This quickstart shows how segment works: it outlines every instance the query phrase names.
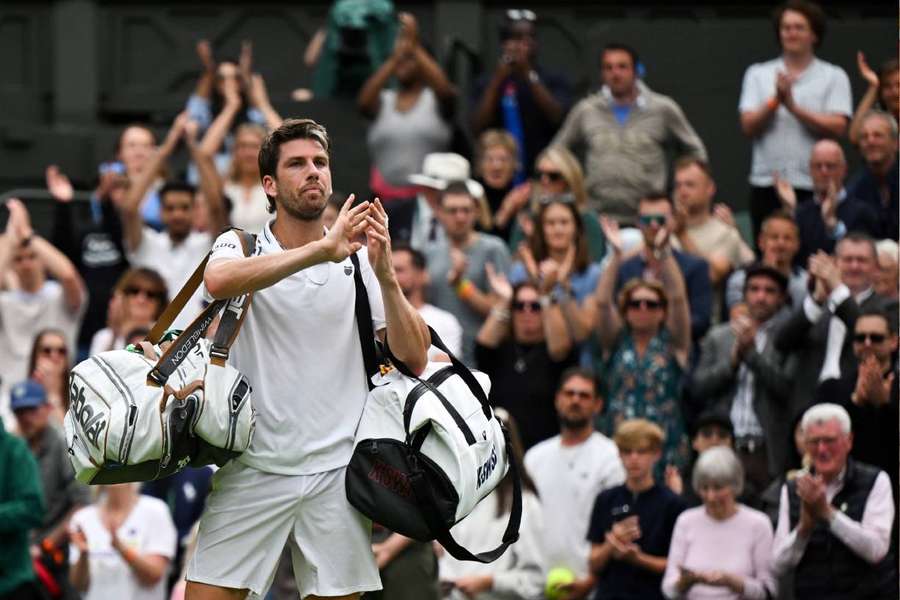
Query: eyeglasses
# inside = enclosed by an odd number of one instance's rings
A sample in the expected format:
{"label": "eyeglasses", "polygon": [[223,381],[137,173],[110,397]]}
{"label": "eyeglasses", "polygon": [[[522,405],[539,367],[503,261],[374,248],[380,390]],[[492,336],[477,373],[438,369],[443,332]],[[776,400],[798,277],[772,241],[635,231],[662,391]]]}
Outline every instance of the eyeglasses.
{"label": "eyeglasses", "polygon": [[883,343],[886,339],[886,335],[880,333],[860,332],[853,335],[853,342],[863,344],[868,340],[873,344],[878,344]]}
{"label": "eyeglasses", "polygon": [[816,438],[806,438],[804,442],[806,446],[811,448],[815,448],[822,444],[829,447],[834,446],[839,441],[839,437],[818,437]]}
{"label": "eyeglasses", "polygon": [[575,397],[583,399],[589,399],[593,397],[593,394],[589,392],[581,390],[566,389],[562,389],[560,393],[567,397]]}
{"label": "eyeglasses", "polygon": [[149,299],[154,300],[161,299],[162,295],[160,291],[150,289],[138,286],[129,286],[122,291],[125,295],[130,297],[142,294]]}
{"label": "eyeglasses", "polygon": [[647,227],[651,226],[655,224],[659,226],[664,225],[667,219],[667,216],[663,214],[649,214],[645,215],[640,215],[639,220],[641,226]]}
{"label": "eyeglasses", "polygon": [[67,353],[67,348],[64,346],[44,346],[39,349],[39,353],[46,356],[50,356],[54,354],[61,356],[65,356]]}
{"label": "eyeglasses", "polygon": [[535,313],[540,312],[542,308],[540,302],[536,301],[524,302],[526,301],[516,301],[511,305],[515,311],[523,311],[527,310]]}
{"label": "eyeglasses", "polygon": [[535,13],[533,11],[526,9],[510,9],[506,11],[506,17],[511,21],[523,21],[535,22],[537,18]]}
{"label": "eyeglasses", "polygon": [[539,179],[547,178],[551,183],[557,183],[563,181],[563,177],[562,173],[558,171],[538,170],[536,174]]}
{"label": "eyeglasses", "polygon": [[631,299],[626,302],[626,307],[629,309],[638,309],[643,308],[649,310],[656,310],[663,307],[663,303],[657,300],[643,299]]}

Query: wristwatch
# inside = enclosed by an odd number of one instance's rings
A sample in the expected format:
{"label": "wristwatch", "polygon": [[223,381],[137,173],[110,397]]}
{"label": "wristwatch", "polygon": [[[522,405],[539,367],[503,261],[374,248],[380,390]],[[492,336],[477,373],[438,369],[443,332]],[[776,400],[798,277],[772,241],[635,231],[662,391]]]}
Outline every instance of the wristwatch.
{"label": "wristwatch", "polygon": [[531,83],[536,84],[540,82],[540,78],[538,74],[534,69],[530,70],[528,74],[528,78]]}

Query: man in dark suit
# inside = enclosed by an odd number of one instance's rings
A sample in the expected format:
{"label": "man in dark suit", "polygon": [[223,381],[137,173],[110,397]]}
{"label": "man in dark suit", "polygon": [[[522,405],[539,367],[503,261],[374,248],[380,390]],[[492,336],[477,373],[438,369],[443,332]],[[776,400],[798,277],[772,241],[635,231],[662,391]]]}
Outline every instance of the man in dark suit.
{"label": "man in dark suit", "polygon": [[748,267],[744,288],[744,300],[749,314],[714,327],[702,342],[700,360],[692,378],[692,396],[706,399],[708,406],[729,415],[734,429],[734,447],[744,466],[747,479],[757,491],[764,489],[772,477],[782,472],[786,459],[791,416],[789,403],[795,360],[785,360],[774,348],[774,331],[787,315],[782,309],[787,298],[788,280],[782,272],[770,266],[758,263]]}
{"label": "man in dark suit", "polygon": [[804,405],[812,401],[819,382],[857,370],[857,359],[852,350],[852,334],[858,317],[862,311],[877,310],[893,316],[892,328],[896,328],[897,302],[876,294],[872,288],[878,264],[875,243],[867,234],[851,232],[837,244],[835,260],[821,251],[809,258],[809,271],[814,283],[814,289],[775,335],[775,348],[784,353],[794,353],[798,358],[798,369],[794,384],[794,402]]}

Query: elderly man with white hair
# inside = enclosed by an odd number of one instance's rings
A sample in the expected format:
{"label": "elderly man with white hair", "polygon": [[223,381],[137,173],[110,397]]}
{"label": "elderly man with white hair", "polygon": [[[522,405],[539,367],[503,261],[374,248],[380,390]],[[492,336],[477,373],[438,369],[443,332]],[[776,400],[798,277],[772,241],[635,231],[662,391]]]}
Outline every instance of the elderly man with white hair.
{"label": "elderly man with white hair", "polygon": [[796,600],[829,600],[898,598],[897,570],[889,551],[894,509],[889,478],[883,471],[848,458],[853,441],[850,418],[846,410],[837,404],[825,403],[815,405],[806,411],[801,422],[807,449],[812,461],[811,469],[782,488],[774,547],[774,566],[778,575],[792,572]]}

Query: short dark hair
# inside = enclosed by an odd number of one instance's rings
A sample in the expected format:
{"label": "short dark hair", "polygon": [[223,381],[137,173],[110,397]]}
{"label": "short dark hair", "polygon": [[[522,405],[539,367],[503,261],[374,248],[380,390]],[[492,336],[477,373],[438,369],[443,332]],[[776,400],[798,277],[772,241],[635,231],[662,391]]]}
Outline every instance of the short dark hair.
{"label": "short dark hair", "polygon": [[606,53],[612,51],[620,51],[625,52],[631,57],[633,69],[636,73],[639,62],[639,57],[637,51],[632,47],[626,44],[618,42],[613,42],[604,46],[601,52],[600,57],[601,63]]}
{"label": "short dark hair", "polygon": [[639,200],[639,204],[646,202],[657,202],[664,201],[672,205],[673,203],[671,198],[669,194],[664,191],[660,190],[652,190],[644,194],[643,194]]}
{"label": "short dark hair", "polygon": [[861,243],[869,245],[874,259],[877,264],[878,256],[877,247],[874,238],[867,233],[854,230],[846,234],[835,246],[834,255],[837,256],[839,247],[846,242]]}
{"label": "short dark hair", "polygon": [[442,204],[445,197],[449,195],[464,195],[470,197],[474,203],[478,201],[471,193],[465,181],[450,181],[442,192],[440,202]]}
{"label": "short dark hair", "polygon": [[585,367],[574,366],[568,368],[561,374],[557,388],[557,390],[561,390],[566,383],[572,378],[577,377],[591,381],[593,385],[595,393],[595,396],[599,396],[599,383],[593,370]]}
{"label": "short dark hair", "polygon": [[779,209],[769,214],[762,222],[760,229],[760,233],[765,229],[768,222],[777,220],[784,221],[791,223],[798,232],[799,234],[799,228],[794,218],[790,213],[780,207]]}
{"label": "short dark hair", "polygon": [[805,17],[816,37],[816,41],[813,47],[818,48],[824,40],[826,29],[826,19],[825,14],[822,8],[819,4],[806,0],[790,0],[778,6],[773,13],[773,24],[777,43],[781,46],[780,31],[781,21],[786,11],[791,11],[800,13]]}
{"label": "short dark hair", "polygon": [[411,259],[412,264],[417,270],[424,271],[427,267],[427,259],[423,253],[405,242],[400,242],[392,245],[392,253],[396,254],[399,252],[405,252],[409,254]]}
{"label": "short dark hair", "polygon": [[711,168],[708,162],[699,158],[691,156],[685,156],[676,161],[673,168],[673,172],[677,172],[690,167],[695,166],[703,172],[710,180],[714,180]]}
{"label": "short dark hair", "polygon": [[[308,139],[318,142],[330,157],[330,143],[326,129],[322,125],[311,119],[285,119],[280,126],[271,132],[264,140],[259,153],[258,160],[261,181],[265,175],[275,178],[281,145],[297,139]],[[268,209],[270,213],[275,212],[275,199],[267,194],[269,200]]]}
{"label": "short dark hair", "polygon": [[159,189],[158,194],[161,206],[165,204],[165,200],[167,195],[172,192],[181,192],[190,194],[192,201],[195,196],[197,191],[196,186],[184,181],[168,181]]}
{"label": "short dark hair", "polygon": [[780,271],[768,265],[757,262],[746,267],[745,272],[745,279],[742,293],[746,294],[746,291],[752,278],[760,277],[764,277],[768,278],[777,284],[783,296],[787,295],[788,287],[788,278]]}
{"label": "short dark hair", "polygon": [[890,312],[886,311],[879,307],[870,307],[861,310],[857,318],[857,323],[861,317],[877,317],[884,320],[889,334],[892,335],[896,335],[896,332],[893,323],[896,319]]}

